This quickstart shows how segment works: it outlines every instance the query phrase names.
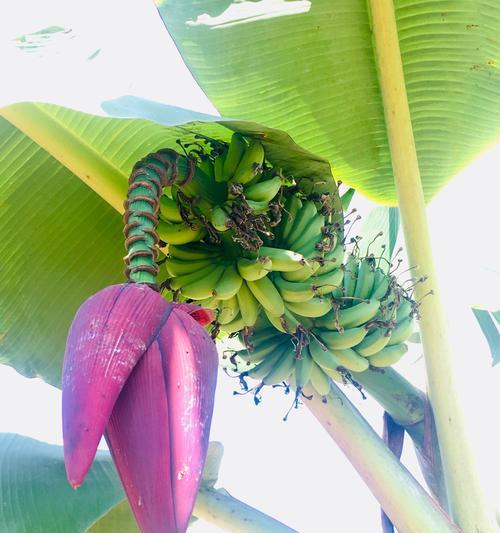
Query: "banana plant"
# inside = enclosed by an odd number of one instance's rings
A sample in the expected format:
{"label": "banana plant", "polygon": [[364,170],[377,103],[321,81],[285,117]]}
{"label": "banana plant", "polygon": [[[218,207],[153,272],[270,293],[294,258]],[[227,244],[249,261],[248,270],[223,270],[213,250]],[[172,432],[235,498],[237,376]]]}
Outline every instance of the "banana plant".
{"label": "banana plant", "polygon": [[[232,129],[265,137],[276,158],[296,162],[314,180],[331,163],[336,177],[381,202],[399,205],[410,261],[430,278],[419,289],[419,298],[430,288],[437,289],[426,227],[424,199],[429,200],[462,166],[498,137],[499,107],[491,103],[500,99],[496,63],[500,9],[488,2],[464,0],[458,10],[450,10],[446,2],[418,5],[401,2],[315,1],[232,3],[214,0],[209,2],[158,2],[159,11],[193,74],[223,114],[266,124],[221,121],[125,97],[107,112],[134,118],[124,119],[98,117],[47,104],[18,104],[1,108],[2,203],[6,208],[1,241],[2,257],[11,257],[9,275],[2,276],[2,307],[8,309],[3,318],[2,359],[27,375],[38,375],[55,385],[59,382],[65,327],[83,300],[104,285],[120,282],[121,244],[119,215],[126,192],[126,179],[134,163],[155,149],[176,146],[176,139],[193,140],[196,134],[228,140]],[[467,449],[461,414],[454,400],[457,394],[439,301],[436,296],[423,304],[421,330],[429,376],[429,392],[436,423],[452,517],[463,531],[493,531]],[[310,403],[310,409],[340,445],[371,488],[396,526],[406,531],[419,531],[424,522],[429,531],[453,531],[453,527],[438,509],[398,465],[338,391],[334,391],[328,404]],[[413,389],[418,409],[406,410],[373,379],[373,393],[395,420],[410,428],[416,417],[423,425],[426,399]],[[39,303],[50,293],[52,297],[41,313],[17,294],[37,295]],[[102,254],[94,256],[95,234],[102,240]],[[241,62],[241,41],[252,43]],[[29,269],[31,257],[37,257],[36,277]],[[39,202],[50,189],[51,203]],[[18,198],[26,208],[20,220]],[[289,132],[301,149],[279,129]],[[416,443],[423,433],[412,432]],[[412,388],[395,379],[407,391]],[[292,59],[298,68],[287,67]],[[205,121],[185,125],[188,120]]]}

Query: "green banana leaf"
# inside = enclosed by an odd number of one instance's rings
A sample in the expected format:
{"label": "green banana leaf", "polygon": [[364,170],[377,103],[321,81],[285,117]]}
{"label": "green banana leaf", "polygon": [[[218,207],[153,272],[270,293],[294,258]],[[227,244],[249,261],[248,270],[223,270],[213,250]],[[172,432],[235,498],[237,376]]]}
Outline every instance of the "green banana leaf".
{"label": "green banana leaf", "polygon": [[[11,533],[80,533],[84,532],[111,509],[125,498],[110,456],[107,452],[99,452],[84,484],[76,491],[71,488],[66,479],[63,458],[62,447],[48,444],[23,436],[5,433],[0,435],[0,462],[2,466],[0,470],[0,531]],[[117,532],[128,530],[113,530]]]}
{"label": "green banana leaf", "polygon": [[[99,451],[83,485],[76,490],[72,489],[66,479],[62,447],[45,443],[28,437],[9,433],[0,433],[0,531],[7,533],[140,533],[127,502],[109,452]],[[223,452],[221,442],[210,442],[203,477],[203,487],[211,489],[216,482]]]}
{"label": "green banana leaf", "polygon": [[492,366],[494,366],[500,362],[500,334],[498,324],[498,311],[491,311],[477,307],[472,307],[472,311],[488,344],[492,359]]}
{"label": "green banana leaf", "polygon": [[[49,104],[17,104],[0,109],[0,205],[2,209],[0,240],[0,362],[9,364],[25,376],[37,376],[54,385],[59,385],[66,334],[75,312],[85,299],[105,286],[124,281],[122,257],[124,253],[120,210],[126,194],[127,179],[134,163],[149,153],[161,147],[179,148],[175,140],[192,141],[197,134],[229,140],[233,130],[261,138],[270,158],[307,184],[322,183],[325,188],[336,190],[328,162],[305,151],[285,133],[248,122],[227,121],[224,125],[214,122],[216,118],[136,98],[125,98],[106,104],[109,113],[138,118],[115,118],[96,116]],[[176,125],[190,119],[211,121]],[[90,190],[87,185],[96,188],[108,202]],[[16,122],[23,132],[1,116]]]}
{"label": "green banana leaf", "polygon": [[[396,199],[382,102],[377,75],[370,17],[367,0],[290,0],[233,2],[229,0],[156,0],[160,15],[196,80],[222,114],[256,121],[289,132],[299,144],[331,161],[335,176],[378,202],[394,203]],[[457,172],[500,137],[500,3],[487,0],[435,0],[426,2],[395,0],[394,4],[411,117],[426,198],[430,200]]]}

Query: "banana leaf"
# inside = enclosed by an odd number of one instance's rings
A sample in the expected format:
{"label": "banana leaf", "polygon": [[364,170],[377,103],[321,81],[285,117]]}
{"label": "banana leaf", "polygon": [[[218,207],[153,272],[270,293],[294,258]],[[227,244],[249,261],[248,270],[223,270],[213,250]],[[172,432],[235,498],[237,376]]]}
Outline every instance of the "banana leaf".
{"label": "banana leaf", "polygon": [[[309,0],[240,2],[225,0],[156,0],[160,15],[192,73],[221,114],[253,120],[288,131],[299,144],[330,161],[337,178],[377,201],[394,204],[396,199],[381,95],[379,87],[368,3],[364,0]],[[484,0],[414,2],[395,0],[395,12],[413,129],[426,199],[430,200],[455,174],[500,137],[500,39],[500,3]]]}

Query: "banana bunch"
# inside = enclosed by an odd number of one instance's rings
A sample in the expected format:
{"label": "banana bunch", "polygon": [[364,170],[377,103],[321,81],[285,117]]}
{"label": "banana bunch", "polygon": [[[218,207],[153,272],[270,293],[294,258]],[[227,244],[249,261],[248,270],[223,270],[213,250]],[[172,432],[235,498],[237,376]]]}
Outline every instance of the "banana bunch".
{"label": "banana bunch", "polygon": [[342,367],[349,371],[362,372],[370,366],[379,367],[389,366],[397,362],[408,351],[405,342],[413,332],[413,318],[417,311],[417,304],[408,297],[393,277],[385,273],[382,269],[375,266],[375,260],[371,257],[359,258],[351,254],[346,261],[342,286],[332,291],[333,305],[330,311],[315,321],[314,327],[311,331],[317,342],[312,342],[308,347],[316,356],[315,360],[322,366]]}

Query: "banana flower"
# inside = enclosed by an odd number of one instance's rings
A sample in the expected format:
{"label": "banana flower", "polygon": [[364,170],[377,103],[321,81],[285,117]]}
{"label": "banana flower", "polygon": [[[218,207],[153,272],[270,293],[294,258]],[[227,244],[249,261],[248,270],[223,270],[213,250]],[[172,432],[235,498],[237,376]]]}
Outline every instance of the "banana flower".
{"label": "banana flower", "polygon": [[63,430],[65,461],[68,481],[75,488],[82,484],[94,458],[101,436],[105,436],[131,507],[143,533],[177,533],[186,531],[198,491],[207,450],[214,402],[218,361],[215,345],[202,326],[212,322],[211,313],[195,305],[166,302],[158,292],[144,284],[128,283],[105,288],[87,300],[78,310],[68,335],[63,371]]}

